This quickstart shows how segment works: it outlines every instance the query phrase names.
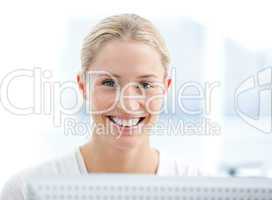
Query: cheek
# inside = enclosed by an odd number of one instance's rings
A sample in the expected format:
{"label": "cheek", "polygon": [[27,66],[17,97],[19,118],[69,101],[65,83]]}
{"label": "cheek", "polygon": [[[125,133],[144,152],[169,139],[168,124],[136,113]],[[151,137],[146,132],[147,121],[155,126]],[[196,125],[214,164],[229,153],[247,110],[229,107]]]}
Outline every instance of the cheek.
{"label": "cheek", "polygon": [[92,111],[97,112],[100,114],[106,113],[112,110],[115,106],[116,98],[116,94],[113,92],[107,92],[98,89],[93,92],[92,97],[90,101],[90,103],[92,107]]}
{"label": "cheek", "polygon": [[145,103],[145,108],[149,114],[150,113],[152,115],[156,115],[160,113],[162,111],[163,97],[159,96],[154,96],[147,98],[147,99]]}
{"label": "cheek", "polygon": [[162,106],[165,99],[165,97],[164,88],[160,86],[161,87],[156,87],[148,92],[146,95],[145,106],[146,111],[152,115],[156,115],[160,114],[163,110],[164,108]]}

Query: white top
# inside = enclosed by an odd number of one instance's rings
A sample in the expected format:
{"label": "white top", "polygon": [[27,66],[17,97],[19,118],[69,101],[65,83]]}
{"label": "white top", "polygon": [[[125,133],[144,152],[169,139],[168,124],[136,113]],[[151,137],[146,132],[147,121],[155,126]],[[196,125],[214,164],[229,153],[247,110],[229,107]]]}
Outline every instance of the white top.
{"label": "white top", "polygon": [[[8,180],[5,185],[0,195],[0,200],[24,200],[23,189],[24,181],[28,178],[43,176],[62,175],[68,176],[87,175],[88,172],[81,154],[79,148],[77,148],[76,151],[60,158],[49,161],[36,167],[31,169],[27,169],[15,175]],[[200,176],[205,175],[197,169],[176,160],[163,153],[160,152],[160,156],[158,170],[156,175],[163,176]]]}

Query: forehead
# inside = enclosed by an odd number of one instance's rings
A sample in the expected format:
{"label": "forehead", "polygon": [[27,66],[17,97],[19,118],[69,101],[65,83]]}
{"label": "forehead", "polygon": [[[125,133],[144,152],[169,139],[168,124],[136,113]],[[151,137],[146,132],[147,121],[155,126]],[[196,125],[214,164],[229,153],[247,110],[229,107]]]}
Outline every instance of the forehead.
{"label": "forehead", "polygon": [[155,77],[159,78],[163,78],[165,70],[162,64],[160,55],[157,50],[150,46],[142,42],[132,41],[123,41],[115,40],[108,43],[100,49],[94,61],[89,68],[91,70],[99,70],[108,72],[116,75],[121,77],[132,78],[149,75],[157,76]]}

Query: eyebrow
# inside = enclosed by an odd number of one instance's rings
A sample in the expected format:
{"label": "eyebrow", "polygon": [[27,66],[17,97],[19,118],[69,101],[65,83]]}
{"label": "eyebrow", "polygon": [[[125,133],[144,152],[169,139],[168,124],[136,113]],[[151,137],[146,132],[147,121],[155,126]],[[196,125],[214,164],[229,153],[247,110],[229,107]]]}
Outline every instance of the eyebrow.
{"label": "eyebrow", "polygon": [[157,78],[157,76],[153,74],[146,74],[148,75],[144,75],[137,77],[140,78]]}
{"label": "eyebrow", "polygon": [[[147,75],[142,75],[137,77],[137,79],[146,78],[158,78],[156,75],[152,74],[145,74]],[[117,78],[119,78],[121,77],[117,74],[112,73],[111,75]]]}

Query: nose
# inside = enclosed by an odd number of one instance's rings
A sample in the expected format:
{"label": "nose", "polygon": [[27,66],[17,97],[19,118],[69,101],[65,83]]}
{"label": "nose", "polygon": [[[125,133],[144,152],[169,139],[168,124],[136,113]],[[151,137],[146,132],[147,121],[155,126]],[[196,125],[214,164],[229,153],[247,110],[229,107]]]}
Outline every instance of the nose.
{"label": "nose", "polygon": [[121,108],[124,112],[132,114],[141,114],[140,109],[144,99],[142,95],[140,94],[139,89],[135,86],[137,85],[129,85],[127,86],[126,86],[121,89],[120,96],[118,104],[118,107]]}

